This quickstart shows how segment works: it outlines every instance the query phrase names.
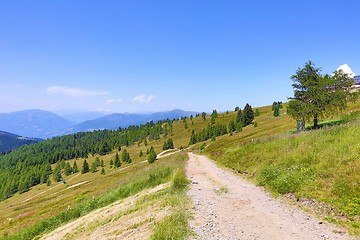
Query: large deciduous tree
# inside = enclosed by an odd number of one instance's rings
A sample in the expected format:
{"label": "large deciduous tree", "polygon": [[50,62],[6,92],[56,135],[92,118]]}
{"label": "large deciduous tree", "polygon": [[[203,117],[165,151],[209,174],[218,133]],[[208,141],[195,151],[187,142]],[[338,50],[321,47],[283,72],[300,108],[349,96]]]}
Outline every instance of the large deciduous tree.
{"label": "large deciduous tree", "polygon": [[341,70],[336,71],[331,75],[327,74],[323,75],[321,73],[321,69],[315,67],[314,63],[308,61],[303,68],[299,68],[291,78],[293,80],[294,96],[295,97],[289,98],[287,113],[297,120],[308,120],[312,118],[314,123],[314,128],[318,129],[318,118],[333,114],[345,109],[349,100],[355,100],[358,94],[355,92],[351,91],[351,87],[354,82],[355,81]]}

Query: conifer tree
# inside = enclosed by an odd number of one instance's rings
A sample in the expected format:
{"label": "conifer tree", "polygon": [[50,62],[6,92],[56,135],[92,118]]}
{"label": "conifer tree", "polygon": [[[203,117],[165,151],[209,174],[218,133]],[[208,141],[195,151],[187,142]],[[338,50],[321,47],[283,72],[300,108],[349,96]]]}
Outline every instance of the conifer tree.
{"label": "conifer tree", "polygon": [[48,173],[43,171],[44,172],[41,172],[40,182],[42,183],[46,183],[48,179],[49,178]]}
{"label": "conifer tree", "polygon": [[172,138],[170,138],[166,140],[163,146],[163,150],[173,149],[174,147]]}
{"label": "conifer tree", "polygon": [[156,160],[157,156],[157,155],[153,147],[151,147],[150,150],[148,157],[148,162],[151,163],[152,163]]}
{"label": "conifer tree", "polygon": [[218,116],[217,110],[213,110],[213,111],[211,116],[215,118],[219,117]]}
{"label": "conifer tree", "polygon": [[124,149],[122,153],[122,161],[124,162],[131,163],[132,161],[130,157],[130,154],[128,153],[126,149]]}
{"label": "conifer tree", "polygon": [[69,162],[66,162],[64,169],[64,174],[67,176],[71,174],[72,173],[72,169]]}
{"label": "conifer tree", "polygon": [[105,170],[103,166],[101,170],[101,175],[105,175]]}
{"label": "conifer tree", "polygon": [[234,120],[231,120],[228,125],[228,131],[230,132],[234,132],[236,129],[236,125]]}
{"label": "conifer tree", "polygon": [[89,172],[89,165],[86,160],[86,158],[83,163],[81,173],[84,174],[88,172]]}
{"label": "conifer tree", "polygon": [[347,107],[347,102],[356,100],[359,94],[351,89],[352,84],[354,84],[354,79],[347,74],[340,70],[335,71],[332,75],[327,74],[323,75],[321,73],[321,69],[315,67],[314,63],[308,61],[303,68],[299,68],[291,78],[293,81],[294,97],[289,100],[287,113],[297,120],[306,120],[313,119],[314,127],[316,130],[318,127],[318,118],[321,117],[328,116],[343,110]]}
{"label": "conifer tree", "polygon": [[247,103],[244,108],[243,114],[244,116],[244,126],[246,126],[250,124],[251,124],[254,119],[254,113],[251,106]]}
{"label": "conifer tree", "polygon": [[56,166],[53,172],[53,179],[55,182],[59,182],[61,179],[61,171],[60,164],[56,164]]}
{"label": "conifer tree", "polygon": [[78,167],[76,162],[75,160],[72,168],[73,173],[75,173],[79,172]]}
{"label": "conifer tree", "polygon": [[94,162],[95,162],[96,167],[99,167],[101,165],[101,161],[99,157],[96,157]]}
{"label": "conifer tree", "polygon": [[206,115],[208,115],[204,112],[202,112],[202,116],[204,121],[206,120]]}
{"label": "conifer tree", "polygon": [[65,165],[65,161],[63,160],[61,160],[60,163],[60,168],[63,169],[64,169]]}
{"label": "conifer tree", "polygon": [[210,122],[212,125],[215,124],[215,118],[212,114],[211,118],[211,122]]}
{"label": "conifer tree", "polygon": [[121,165],[121,163],[118,153],[115,154],[114,166],[115,168],[119,168]]}
{"label": "conifer tree", "polygon": [[95,161],[94,161],[91,166],[90,172],[91,171],[93,173],[95,173],[97,170],[97,165]]}
{"label": "conifer tree", "polygon": [[238,113],[236,119],[236,123],[239,124],[243,125],[244,123],[244,117],[242,112],[240,108],[238,111]]}
{"label": "conifer tree", "polygon": [[197,142],[197,138],[194,130],[192,130],[192,132],[189,143],[191,145],[195,144]]}
{"label": "conifer tree", "polygon": [[105,164],[103,159],[101,159],[100,165],[101,167],[105,167]]}

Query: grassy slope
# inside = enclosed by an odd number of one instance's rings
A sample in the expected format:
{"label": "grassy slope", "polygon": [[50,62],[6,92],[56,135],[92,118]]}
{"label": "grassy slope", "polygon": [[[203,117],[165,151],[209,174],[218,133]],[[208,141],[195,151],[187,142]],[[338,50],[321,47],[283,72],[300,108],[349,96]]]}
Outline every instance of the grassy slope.
{"label": "grassy slope", "polygon": [[[121,184],[111,190],[97,196],[77,204],[72,205],[71,209],[63,209],[58,212],[56,212],[40,221],[37,219],[36,223],[23,230],[17,230],[17,234],[9,236],[4,239],[31,239],[36,236],[52,230],[74,219],[81,217],[94,210],[108,205],[116,201],[133,195],[147,188],[151,188],[166,182],[171,182],[171,188],[167,189],[159,194],[154,195],[150,198],[142,199],[140,203],[136,203],[137,208],[142,209],[139,206],[159,204],[166,209],[170,209],[170,217],[179,213],[182,213],[182,221],[171,225],[175,228],[187,229],[187,215],[183,206],[187,204],[187,197],[184,198],[186,182],[183,172],[185,161],[187,158],[187,153],[179,153],[159,160],[153,164],[136,169],[132,169],[127,176],[121,178]],[[185,237],[188,231],[185,231],[181,234]],[[160,225],[167,220],[165,219],[160,223],[153,223]],[[141,223],[135,225],[140,228]],[[129,213],[135,210],[129,209]],[[155,224],[155,231],[158,227]],[[67,201],[66,197],[63,201]],[[34,210],[36,211],[36,205]]]}
{"label": "grassy slope", "polygon": [[[44,184],[33,187],[30,191],[20,195],[18,194],[5,201],[0,202],[0,236],[5,233],[13,233],[67,209],[69,206],[73,208],[90,200],[94,197],[100,196],[120,185],[133,180],[163,165],[175,163],[161,160],[152,165],[143,162],[146,157],[138,158],[141,149],[145,154],[147,148],[154,145],[156,152],[161,152],[165,140],[162,136],[160,140],[149,142],[147,147],[143,144],[131,146],[128,149],[133,160],[132,164],[123,164],[119,170],[109,168],[110,159],[114,158],[115,152],[101,157],[105,162],[106,175],[102,176],[100,172],[65,176],[66,184],[54,183],[49,187]],[[277,146],[285,144],[289,141],[296,141],[308,147],[310,152],[316,151],[310,143],[312,138],[321,138],[325,130],[297,135],[289,134],[295,127],[295,121],[283,113],[286,109],[282,109],[281,118],[272,117],[271,106],[259,108],[261,115],[254,120],[258,122],[258,127],[250,126],[245,127],[242,132],[236,133],[231,136],[227,135],[217,138],[215,142],[207,141],[205,153],[224,165],[243,172],[249,172],[254,179],[261,180],[258,176],[262,169],[272,161],[274,166],[282,170],[283,166],[276,157],[281,156],[284,148]],[[193,119],[194,125],[189,118],[187,121],[188,129],[185,129],[182,121],[174,122],[173,127],[173,138],[175,147],[187,147],[192,130],[199,131],[211,121],[208,115],[205,122],[201,117]],[[322,189],[321,184],[317,191],[323,194],[322,198],[315,195],[306,194],[304,190],[309,182],[305,181],[297,194],[316,198],[322,201],[328,197],[325,193],[327,188]],[[236,112],[220,114],[217,121],[224,124],[236,118]],[[292,158],[297,159],[302,157],[301,145],[296,148],[298,152],[293,152]],[[352,164],[342,165],[342,174],[346,173],[352,169]],[[352,110],[360,110],[360,102],[348,108]],[[199,143],[192,146],[192,150],[198,150],[203,143]],[[78,166],[80,169],[84,159],[77,159]],[[96,156],[91,156],[88,160],[90,166]],[[355,156],[358,150],[352,148],[347,153],[352,152]],[[245,165],[248,159],[252,160],[252,165]],[[343,135],[333,135],[334,140]],[[288,168],[294,162],[288,160]],[[314,170],[322,170],[320,164]],[[260,145],[268,142],[274,145]],[[353,176],[358,177],[359,174],[355,172]],[[172,220],[168,219],[165,225]],[[330,165],[330,169],[336,165]],[[71,165],[74,160],[70,160]],[[335,145],[340,142],[334,142]],[[271,149],[266,151],[263,149]]]}
{"label": "grassy slope", "polygon": [[[360,143],[358,139],[360,118],[358,113],[350,115],[346,114],[339,116],[332,122],[344,124],[324,128],[316,131],[311,131],[295,134],[290,132],[294,125],[293,121],[289,123],[284,116],[281,125],[274,119],[267,121],[268,126],[264,127],[261,131],[252,130],[240,132],[234,137],[223,137],[214,142],[209,144],[205,152],[223,166],[231,168],[237,172],[245,174],[259,184],[265,186],[271,191],[276,194],[294,193],[295,199],[305,203],[307,199],[314,199],[327,204],[317,204],[316,211],[321,213],[322,217],[345,226],[356,235],[360,235],[360,161],[359,157]],[[359,103],[350,106],[349,112],[359,110]],[[261,128],[261,119],[258,127]],[[264,119],[269,116],[263,116]]]}

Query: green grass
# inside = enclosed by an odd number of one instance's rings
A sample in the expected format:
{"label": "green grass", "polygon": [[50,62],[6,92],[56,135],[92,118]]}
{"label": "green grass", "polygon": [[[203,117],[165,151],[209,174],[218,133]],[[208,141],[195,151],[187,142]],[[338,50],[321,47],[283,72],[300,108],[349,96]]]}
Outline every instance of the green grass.
{"label": "green grass", "polygon": [[188,182],[182,169],[175,173],[170,191],[171,193],[168,199],[168,204],[172,206],[173,209],[171,214],[155,225],[154,231],[151,237],[152,240],[179,240],[186,239],[191,233],[190,228],[188,223],[189,215],[186,209],[187,209],[188,198],[186,195],[186,193]]}
{"label": "green grass", "polygon": [[[170,162],[179,161],[171,166],[161,167],[151,171],[146,175],[126,183],[110,191],[76,207],[60,213],[50,218],[44,220],[16,234],[6,236],[2,239],[32,239],[43,234],[43,233],[48,232],[70,221],[85,215],[94,210],[108,205],[118,200],[126,198],[139,192],[144,189],[153,187],[171,180],[174,173],[180,170],[175,166],[183,165],[184,156],[172,156],[173,160],[166,159]],[[175,183],[174,183],[176,185],[180,185]]]}
{"label": "green grass", "polygon": [[[265,186],[275,194],[294,193],[298,199],[302,197],[313,199],[326,203],[339,214],[338,221],[348,226],[352,232],[359,233],[360,215],[360,145],[359,136],[360,130],[359,121],[354,119],[343,125],[335,125],[318,130],[294,134],[282,134],[271,137],[260,138],[241,146],[227,149],[224,154],[216,158],[219,163],[240,173],[245,173],[260,185]],[[345,219],[339,215],[346,215]]]}

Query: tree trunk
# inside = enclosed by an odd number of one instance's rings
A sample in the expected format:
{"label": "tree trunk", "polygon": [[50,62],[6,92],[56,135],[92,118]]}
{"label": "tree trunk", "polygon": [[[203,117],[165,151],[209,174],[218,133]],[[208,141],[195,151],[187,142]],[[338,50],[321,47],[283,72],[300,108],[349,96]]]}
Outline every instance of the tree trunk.
{"label": "tree trunk", "polygon": [[314,129],[318,129],[318,121],[317,114],[315,114],[314,117]]}

